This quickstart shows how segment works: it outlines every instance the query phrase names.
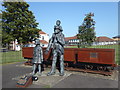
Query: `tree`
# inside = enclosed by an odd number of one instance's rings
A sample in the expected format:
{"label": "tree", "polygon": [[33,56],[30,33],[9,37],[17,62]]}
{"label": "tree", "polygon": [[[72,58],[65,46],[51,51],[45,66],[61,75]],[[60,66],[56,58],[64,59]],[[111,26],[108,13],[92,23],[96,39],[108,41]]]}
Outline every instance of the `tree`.
{"label": "tree", "polygon": [[78,31],[77,37],[79,40],[78,49],[80,47],[81,48],[85,48],[92,45],[92,44],[95,40],[96,36],[95,35],[95,31],[94,33],[95,27],[94,28],[95,22],[92,18],[94,15],[95,14],[89,13],[85,15],[87,17],[85,17],[83,22],[82,25],[79,26]]}
{"label": "tree", "polygon": [[22,0],[22,2],[15,0],[17,2],[6,2],[6,1],[2,3],[2,5],[5,9],[6,10],[2,11],[2,36],[3,40],[2,38],[2,43],[10,43],[11,39],[12,40],[18,39],[17,40],[19,44],[22,43],[23,43],[23,44],[28,42],[35,38],[38,34],[39,29],[37,29],[38,22],[37,24],[35,18],[35,17],[32,12],[33,11],[28,10],[29,6],[29,4],[28,4],[24,1]]}

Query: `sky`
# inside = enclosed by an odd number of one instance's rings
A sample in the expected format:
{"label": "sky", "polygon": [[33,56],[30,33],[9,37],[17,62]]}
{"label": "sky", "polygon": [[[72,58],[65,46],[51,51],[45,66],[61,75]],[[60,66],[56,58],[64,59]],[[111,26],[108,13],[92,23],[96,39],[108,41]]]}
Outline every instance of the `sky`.
{"label": "sky", "polygon": [[63,29],[63,34],[64,32],[65,37],[69,37],[74,36],[78,33],[78,25],[79,27],[82,23],[84,18],[85,18],[85,14],[87,14],[91,12],[94,13],[94,17],[93,18],[95,21],[96,22],[95,27],[96,36],[106,36],[111,38],[118,35],[118,2],[40,2],[38,1],[32,2],[28,0],[27,1],[27,3],[30,5],[29,10],[32,11],[35,17],[37,23],[39,23],[38,27],[37,28],[41,29],[45,32],[51,36],[54,31],[54,25],[55,25],[57,20],[59,20],[61,21],[61,25]]}
{"label": "sky", "polygon": [[33,13],[37,21],[35,21],[39,23],[38,28],[43,30],[43,31],[47,33],[51,36],[54,31],[54,26],[56,22],[56,20],[60,20],[61,21],[61,25],[63,29],[63,34],[64,32],[65,37],[69,37],[74,36],[78,33],[78,25],[79,27],[82,23],[84,18],[85,18],[85,14],[88,14],[90,12],[94,13],[94,17],[93,18],[95,21],[96,22],[95,27],[96,36],[106,36],[111,38],[118,35],[118,2],[26,2],[30,5],[29,10],[31,10]]}

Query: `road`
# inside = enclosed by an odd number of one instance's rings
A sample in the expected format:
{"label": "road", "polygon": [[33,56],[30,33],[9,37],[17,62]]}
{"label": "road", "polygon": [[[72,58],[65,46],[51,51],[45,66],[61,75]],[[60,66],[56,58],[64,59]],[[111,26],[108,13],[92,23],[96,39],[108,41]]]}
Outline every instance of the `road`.
{"label": "road", "polygon": [[[88,75],[85,76],[83,72],[83,76],[82,74],[70,73],[66,71],[67,72],[66,76],[63,77],[59,76],[55,75],[57,76],[47,76],[45,75],[47,71],[47,68],[46,71],[43,72],[43,76],[39,77],[39,81],[34,83],[30,86],[27,88],[118,88],[118,81],[116,80],[112,80],[95,77],[92,77]],[[20,65],[23,65],[23,62],[19,62],[21,63],[18,63],[2,65],[2,88],[16,88],[16,80],[14,78],[24,75],[28,73],[31,73],[32,69],[32,67],[28,67],[22,66]],[[52,86],[48,86],[47,84],[53,83]],[[53,78],[55,79],[57,80],[53,80]],[[49,79],[49,83],[48,81]]]}

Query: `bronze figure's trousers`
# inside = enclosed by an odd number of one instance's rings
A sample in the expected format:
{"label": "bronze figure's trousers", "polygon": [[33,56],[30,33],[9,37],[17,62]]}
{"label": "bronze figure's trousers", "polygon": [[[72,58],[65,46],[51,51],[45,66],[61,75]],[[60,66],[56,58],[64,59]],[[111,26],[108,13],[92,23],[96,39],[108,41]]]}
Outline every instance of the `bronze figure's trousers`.
{"label": "bronze figure's trousers", "polygon": [[54,74],[56,69],[56,65],[58,54],[60,57],[60,73],[63,74],[64,74],[64,58],[63,60],[64,56],[65,55],[58,53],[60,52],[54,51],[53,56],[52,66],[50,74]]}
{"label": "bronze figure's trousers", "polygon": [[[35,63],[33,66],[33,73],[31,74],[35,75],[35,71],[37,67],[37,65]],[[41,66],[42,65],[38,64],[39,75],[41,75]]]}

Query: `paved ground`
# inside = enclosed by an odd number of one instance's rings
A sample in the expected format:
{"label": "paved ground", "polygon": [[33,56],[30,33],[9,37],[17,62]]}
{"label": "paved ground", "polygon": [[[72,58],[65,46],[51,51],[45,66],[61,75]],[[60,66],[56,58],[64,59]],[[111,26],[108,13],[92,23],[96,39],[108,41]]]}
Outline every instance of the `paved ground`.
{"label": "paved ground", "polygon": [[[65,71],[65,75],[63,77],[59,75],[58,70],[55,75],[51,76],[46,76],[47,72],[49,72],[50,69],[48,67],[42,74],[42,76],[39,76],[39,80],[35,82],[30,86],[27,88],[118,88],[118,77],[117,79],[118,73],[114,73],[116,74],[110,77],[109,75],[108,77],[106,76],[94,74],[78,72],[75,72]],[[23,65],[23,61],[22,63],[9,64],[5,65],[2,66],[3,70],[2,74],[3,78],[2,85],[3,88],[16,88],[16,81],[19,80],[20,77],[26,74],[30,74],[30,73],[32,69],[32,67],[28,66],[27,67]]]}
{"label": "paved ground", "polygon": [[16,87],[15,84],[16,86],[16,81],[14,80],[12,80],[12,78],[25,74],[31,72],[31,68],[17,67],[17,65],[19,65],[23,63],[22,61],[22,63],[8,64],[2,66],[2,87],[5,88],[15,88]]}
{"label": "paved ground", "polygon": [[118,86],[118,82],[111,80],[109,80],[97,78],[87,76],[83,76],[72,74],[72,75],[65,79],[61,82],[60,82],[53,86],[55,88],[117,88]]}

